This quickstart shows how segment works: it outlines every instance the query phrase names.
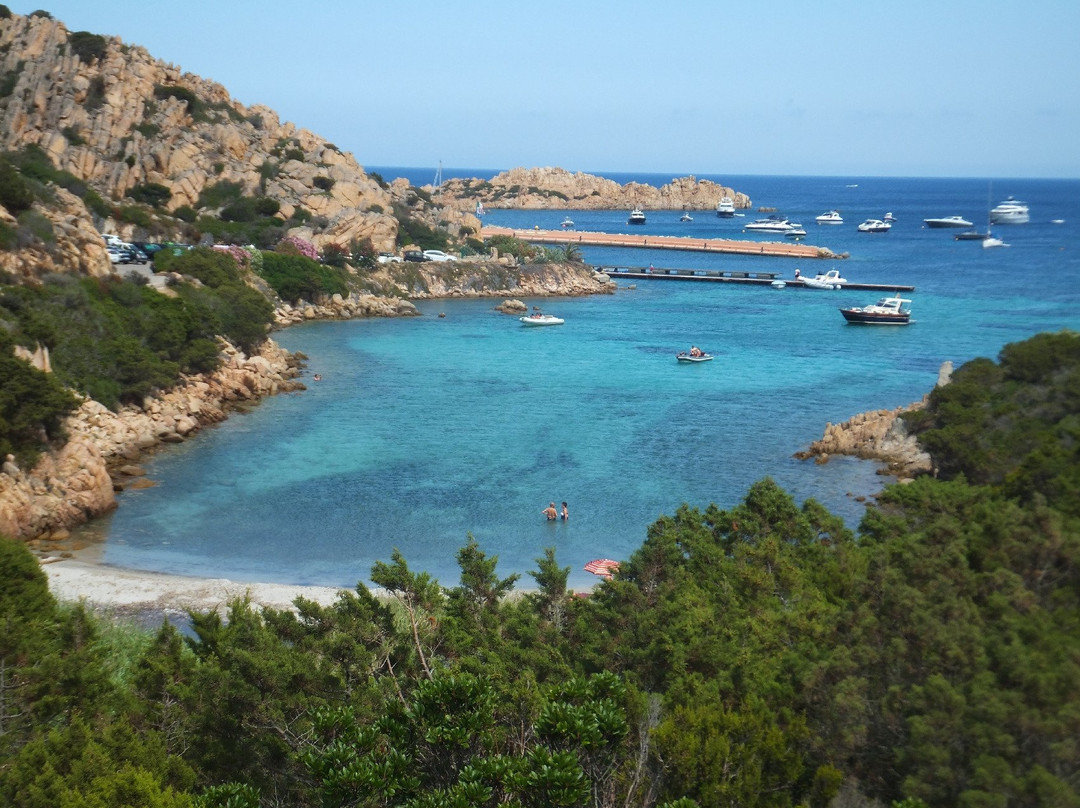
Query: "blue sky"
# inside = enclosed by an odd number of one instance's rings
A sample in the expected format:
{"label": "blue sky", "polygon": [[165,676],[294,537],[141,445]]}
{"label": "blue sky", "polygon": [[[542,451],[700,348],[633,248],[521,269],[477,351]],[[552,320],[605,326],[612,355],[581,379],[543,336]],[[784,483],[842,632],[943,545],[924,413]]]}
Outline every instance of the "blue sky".
{"label": "blue sky", "polygon": [[265,103],[286,119],[326,137],[365,165],[474,167],[557,166],[576,171],[888,176],[1080,177],[1080,1],[926,0],[728,2],[723,0],[564,2],[382,0],[378,2],[243,0],[165,2],[151,0],[39,0],[40,4],[7,3],[18,14],[42,8],[73,30],[115,35],[191,72],[222,83],[242,104]]}

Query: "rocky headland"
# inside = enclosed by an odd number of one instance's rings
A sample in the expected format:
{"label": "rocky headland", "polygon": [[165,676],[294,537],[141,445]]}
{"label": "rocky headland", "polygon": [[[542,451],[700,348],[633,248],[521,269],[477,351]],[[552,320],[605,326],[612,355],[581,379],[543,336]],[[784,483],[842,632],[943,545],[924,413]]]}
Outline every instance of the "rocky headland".
{"label": "rocky headland", "polygon": [[[438,198],[448,207],[462,211],[474,210],[478,200],[488,209],[616,209],[713,210],[722,197],[730,197],[737,209],[749,209],[752,203],[748,195],[708,180],[700,180],[692,176],[677,178],[660,187],[634,182],[623,185],[603,177],[552,167],[537,168],[515,168],[501,173],[490,180],[472,179],[450,179],[437,188]],[[435,187],[427,186],[425,190],[436,193]]]}
{"label": "rocky headland", "polygon": [[[890,410],[886,409],[861,413],[840,424],[827,423],[823,437],[795,455],[799,459],[813,458],[820,463],[828,462],[830,455],[852,456],[884,463],[881,472],[905,481],[934,471],[932,459],[920,446],[915,436],[909,433],[901,416],[906,412],[922,409],[928,400],[924,396],[923,400]],[[940,367],[936,386],[948,384],[951,378],[952,363],[947,361]]]}

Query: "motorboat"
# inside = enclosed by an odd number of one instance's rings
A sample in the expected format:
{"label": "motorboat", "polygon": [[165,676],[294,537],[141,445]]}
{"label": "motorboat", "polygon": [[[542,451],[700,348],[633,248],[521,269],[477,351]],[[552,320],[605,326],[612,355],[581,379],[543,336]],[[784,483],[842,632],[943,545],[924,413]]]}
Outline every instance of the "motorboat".
{"label": "motorboat", "polygon": [[1003,240],[993,236],[988,232],[986,237],[982,242],[983,249],[984,248],[1009,247],[1010,245],[1004,242]]}
{"label": "motorboat", "polygon": [[838,270],[832,269],[824,273],[818,273],[814,278],[804,277],[801,278],[803,285],[810,288],[832,290],[841,288],[848,281],[841,277]]}
{"label": "motorboat", "polygon": [[831,210],[816,217],[817,224],[822,225],[842,225],[844,222],[840,213],[836,210]]}
{"label": "motorboat", "polygon": [[882,220],[876,219],[869,219],[859,224],[857,228],[859,232],[878,233],[884,233],[889,231],[892,225]]}
{"label": "motorboat", "polygon": [[963,227],[968,228],[973,227],[973,223],[957,215],[945,217],[924,219],[924,223],[927,227],[934,228]]}
{"label": "motorboat", "polygon": [[905,325],[910,323],[911,312],[909,308],[905,308],[904,304],[910,304],[911,300],[898,297],[887,297],[881,299],[875,304],[859,307],[840,308],[840,310],[846,321],[851,324],[872,324]]}
{"label": "motorboat", "polygon": [[552,315],[537,312],[519,318],[520,322],[526,326],[543,326],[560,325],[564,323],[564,319],[556,317]]}
{"label": "motorboat", "polygon": [[564,218],[560,226],[565,229],[572,229],[575,225],[574,221],[568,216]]}
{"label": "motorboat", "polygon": [[633,225],[642,225],[646,223],[646,217],[644,213],[641,209],[636,208],[631,211],[628,220],[628,224]]}
{"label": "motorboat", "polygon": [[974,230],[954,234],[954,240],[961,241],[981,241],[987,239],[989,236],[989,232],[985,233],[981,233]]}
{"label": "motorboat", "polygon": [[693,218],[689,212],[684,212],[680,219],[681,222],[692,222]]}
{"label": "motorboat", "polygon": [[790,228],[783,234],[788,238],[796,238],[794,239],[805,237],[807,234],[805,230],[800,223],[793,223],[789,222]]}
{"label": "motorboat", "polygon": [[990,220],[992,224],[1022,224],[1030,221],[1029,207],[1024,203],[1010,197],[990,210]]}
{"label": "motorboat", "polygon": [[724,195],[719,201],[716,208],[716,215],[721,218],[731,218],[735,216],[735,210],[733,198]]}
{"label": "motorboat", "polygon": [[897,220],[893,213],[888,211],[883,218],[883,222],[884,221],[891,224],[896,222]]}
{"label": "motorboat", "polygon": [[707,353],[701,353],[697,355],[694,355],[689,352],[679,352],[676,356],[677,361],[681,363],[696,363],[710,361],[715,357]]}
{"label": "motorboat", "polygon": [[784,289],[786,286],[786,281],[780,280],[775,280],[770,283],[772,288],[777,289]]}
{"label": "motorboat", "polygon": [[744,226],[744,231],[774,233],[785,234],[793,228],[793,224],[784,217],[776,214],[773,214],[766,218],[756,220]]}

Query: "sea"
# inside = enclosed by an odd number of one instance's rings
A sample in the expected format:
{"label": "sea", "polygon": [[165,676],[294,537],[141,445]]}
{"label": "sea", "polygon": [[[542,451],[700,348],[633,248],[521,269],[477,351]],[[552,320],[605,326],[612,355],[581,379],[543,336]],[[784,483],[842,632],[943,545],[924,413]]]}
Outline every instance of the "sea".
{"label": "sea", "polygon": [[[307,323],[274,334],[283,347],[306,354],[305,391],[275,397],[145,461],[151,488],[122,492],[116,512],[87,526],[99,561],[119,567],[248,581],[344,586],[368,585],[372,565],[399,551],[410,567],[452,587],[460,582],[456,551],[473,536],[485,553],[498,557],[497,575],[521,574],[520,589],[536,585],[528,574],[551,546],[575,589],[588,589],[599,580],[582,569],[592,558],[626,559],[644,542],[650,524],[681,507],[736,506],[754,482],[770,476],[798,502],[816,498],[855,530],[868,504],[889,480],[874,462],[839,457],[822,464],[794,458],[826,429],[858,413],[916,402],[934,386],[942,363],[997,356],[1003,346],[1046,331],[1080,330],[1080,180],[699,175],[750,195],[754,206],[741,217],[720,220],[712,211],[693,211],[693,222],[680,221],[681,211],[646,210],[647,222],[633,233],[758,238],[741,230],[765,206],[804,224],[809,242],[850,257],[827,260],[584,247],[584,259],[592,265],[769,271],[785,278],[837,268],[848,281],[909,285],[913,323],[906,327],[847,326],[838,308],[875,302],[878,292],[761,287],[677,281],[619,279],[615,295],[523,300],[565,320],[562,326],[530,329],[492,307],[502,298],[419,301],[420,317]],[[985,231],[988,207],[1010,196],[1030,204],[1031,223],[993,228],[1009,247],[985,250],[978,241],[954,241],[955,231],[925,228],[923,218],[960,214]],[[578,230],[628,232],[626,210],[489,211],[485,224],[556,229],[568,214]],[[404,175],[419,186],[434,181],[433,169],[374,168],[388,180]],[[897,220],[888,234],[858,233],[857,223],[891,212]],[[604,174],[612,179],[661,185],[682,174]],[[686,366],[674,358],[693,344],[716,356],[712,362]],[[547,522],[541,511],[566,501],[570,519]],[[843,226],[817,226],[815,215],[839,209]],[[442,176],[492,177],[496,170],[443,170]]]}

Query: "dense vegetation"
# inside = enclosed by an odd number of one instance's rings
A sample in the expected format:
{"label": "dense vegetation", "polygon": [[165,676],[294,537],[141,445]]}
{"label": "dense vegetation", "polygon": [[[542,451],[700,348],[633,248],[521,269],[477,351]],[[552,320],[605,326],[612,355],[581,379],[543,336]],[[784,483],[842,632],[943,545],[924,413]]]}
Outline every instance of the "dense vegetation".
{"label": "dense vegetation", "polygon": [[59,805],[240,806],[564,806],[667,805],[768,806],[1080,806],[1080,532],[1073,491],[1076,443],[1078,335],[1045,335],[1002,350],[1000,363],[977,359],[956,371],[954,386],[935,391],[919,424],[942,476],[887,489],[854,534],[812,499],[800,507],[769,479],[759,481],[733,509],[682,507],[649,527],[643,545],[588,599],[570,596],[553,548],[535,561],[533,592],[508,599],[517,577],[499,578],[496,563],[470,538],[458,552],[460,583],[447,589],[397,555],[374,566],[370,579],[390,594],[384,601],[360,586],[328,608],[300,600],[297,612],[255,609],[240,599],[226,615],[192,614],[189,637],[167,624],[153,636],[96,622],[81,609],[56,606],[36,564],[20,545],[0,541],[0,803],[25,808]]}

